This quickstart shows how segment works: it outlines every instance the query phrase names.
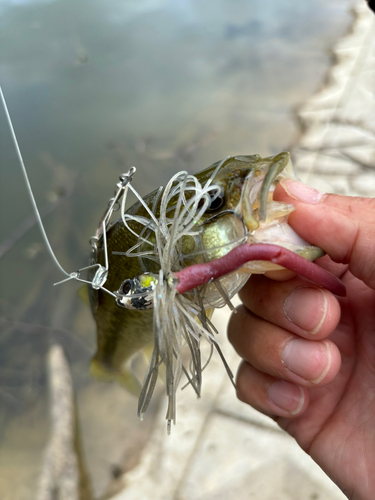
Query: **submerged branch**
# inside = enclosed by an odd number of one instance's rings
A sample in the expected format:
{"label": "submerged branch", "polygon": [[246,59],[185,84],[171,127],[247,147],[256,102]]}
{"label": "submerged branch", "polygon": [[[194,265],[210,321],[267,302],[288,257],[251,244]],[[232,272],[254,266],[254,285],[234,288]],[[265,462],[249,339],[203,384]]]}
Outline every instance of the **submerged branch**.
{"label": "submerged branch", "polygon": [[76,413],[72,381],[68,364],[61,346],[54,345],[49,349],[47,365],[50,389],[51,436],[46,449],[36,497],[37,500],[53,500],[57,498],[61,500],[88,500],[92,498],[90,488],[80,454],[78,443]]}

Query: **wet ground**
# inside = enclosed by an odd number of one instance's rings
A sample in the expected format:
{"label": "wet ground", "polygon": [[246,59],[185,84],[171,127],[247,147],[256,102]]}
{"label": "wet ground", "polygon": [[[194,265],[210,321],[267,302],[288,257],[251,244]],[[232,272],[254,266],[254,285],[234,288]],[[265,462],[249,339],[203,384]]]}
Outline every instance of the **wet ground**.
{"label": "wet ground", "polygon": [[[184,168],[194,173],[229,154],[272,154],[288,148],[302,134],[294,111],[320,86],[331,63],[330,47],[351,25],[350,6],[358,2],[348,1],[217,1],[179,0],[118,1],[76,0],[46,1],[8,0],[1,2],[1,82],[32,183],[54,250],[68,272],[86,265],[89,243],[120,174],[134,164],[138,168],[134,184],[142,195],[163,183],[175,172]],[[85,452],[96,496],[104,492],[112,477],[133,466],[151,432],[156,403],[144,423],[136,419],[136,401],[119,387],[92,382],[86,373],[89,360],[95,350],[94,324],[87,306],[77,297],[78,285],[70,283],[54,288],[50,285],[62,278],[46,252],[31,214],[31,209],[5,119],[0,112],[0,138],[0,258],[0,499],[27,500],[35,490],[43,449],[48,437],[48,415],[45,354],[52,341],[62,343],[71,363]]]}

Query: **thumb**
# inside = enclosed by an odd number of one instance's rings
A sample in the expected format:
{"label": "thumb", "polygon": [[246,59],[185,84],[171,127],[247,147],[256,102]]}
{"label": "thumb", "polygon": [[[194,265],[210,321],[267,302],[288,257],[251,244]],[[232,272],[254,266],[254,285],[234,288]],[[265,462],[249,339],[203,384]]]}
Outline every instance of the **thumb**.
{"label": "thumb", "polygon": [[375,290],[375,198],[352,197],[330,194],[323,194],[297,180],[283,179],[276,189],[274,195],[275,200],[292,203],[297,209],[289,217],[289,223],[300,236],[310,243],[320,247],[330,256],[333,261],[349,265],[349,270],[358,278]]}

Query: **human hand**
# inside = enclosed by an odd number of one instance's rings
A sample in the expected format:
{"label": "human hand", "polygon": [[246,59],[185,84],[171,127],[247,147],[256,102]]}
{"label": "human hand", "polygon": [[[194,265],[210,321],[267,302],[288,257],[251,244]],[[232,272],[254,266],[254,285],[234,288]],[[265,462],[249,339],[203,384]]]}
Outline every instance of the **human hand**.
{"label": "human hand", "polygon": [[328,254],[316,262],[344,280],[348,296],[340,299],[297,276],[283,281],[276,281],[261,275],[253,275],[240,294],[243,304],[231,318],[228,328],[229,339],[243,360],[237,375],[238,398],[275,419],[322,468],[350,499],[357,500],[373,500],[375,496],[375,226],[375,199],[324,195],[296,181],[284,180],[275,190],[274,199],[295,204],[296,210],[289,216],[289,223],[301,237],[313,244],[319,246]]}

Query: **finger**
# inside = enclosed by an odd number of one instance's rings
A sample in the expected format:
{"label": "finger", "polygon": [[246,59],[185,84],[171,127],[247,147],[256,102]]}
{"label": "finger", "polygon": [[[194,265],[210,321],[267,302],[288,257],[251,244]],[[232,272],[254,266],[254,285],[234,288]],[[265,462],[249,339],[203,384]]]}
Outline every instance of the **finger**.
{"label": "finger", "polygon": [[298,385],[278,379],[263,373],[256,369],[246,362],[242,362],[238,371],[236,383],[237,391],[237,395],[240,400],[250,405],[259,411],[269,416],[280,416],[289,418],[301,415],[306,409],[309,403],[309,394],[307,389]]}
{"label": "finger", "polygon": [[321,341],[314,341],[303,339],[254,315],[244,306],[238,306],[238,313],[231,316],[228,327],[228,337],[238,354],[255,368],[260,371],[271,376],[308,387],[314,387],[327,384],[336,376],[340,368],[341,360],[339,351],[335,344],[329,340]]}
{"label": "finger", "polygon": [[327,337],[336,327],[340,318],[340,306],[335,296],[328,291],[310,284],[298,277],[282,282],[277,282],[268,279],[261,275],[253,275],[239,294],[245,306],[257,316],[298,335],[308,338],[321,339]]}
{"label": "finger", "polygon": [[322,194],[310,187],[292,179],[284,179],[279,184],[274,193],[275,200],[293,203],[297,209],[289,217],[288,221],[300,236],[309,242],[320,247],[336,262],[344,264],[348,263],[350,271],[358,278],[364,281],[369,286],[375,289],[375,253],[373,249],[373,243],[375,239],[375,198],[348,197],[330,194]]}
{"label": "finger", "polygon": [[348,269],[348,265],[346,264],[338,263],[334,262],[327,254],[322,257],[316,260],[315,263],[337,277],[342,278]]}

